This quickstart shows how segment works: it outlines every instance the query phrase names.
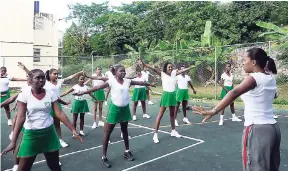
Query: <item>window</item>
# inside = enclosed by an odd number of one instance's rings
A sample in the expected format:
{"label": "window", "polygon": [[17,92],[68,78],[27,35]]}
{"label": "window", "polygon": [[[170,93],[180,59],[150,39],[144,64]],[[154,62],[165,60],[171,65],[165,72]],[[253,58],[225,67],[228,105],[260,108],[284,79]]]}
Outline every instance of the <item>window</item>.
{"label": "window", "polygon": [[33,62],[40,62],[40,48],[33,48]]}

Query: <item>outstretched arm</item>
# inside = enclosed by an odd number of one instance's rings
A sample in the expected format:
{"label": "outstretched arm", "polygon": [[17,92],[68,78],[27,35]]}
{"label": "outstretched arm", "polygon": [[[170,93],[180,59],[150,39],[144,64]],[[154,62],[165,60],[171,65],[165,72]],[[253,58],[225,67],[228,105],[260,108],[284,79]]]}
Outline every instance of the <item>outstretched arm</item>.
{"label": "outstretched arm", "polygon": [[72,88],[70,89],[64,93],[61,94],[60,97],[63,97],[70,93],[74,91],[74,89]]}
{"label": "outstretched arm", "polygon": [[73,95],[78,95],[78,96],[91,93],[101,89],[103,89],[109,86],[108,82],[106,82],[100,85],[96,86],[95,86],[92,88],[86,91],[80,93],[76,93]]}
{"label": "outstretched arm", "polygon": [[131,84],[131,85],[135,85],[146,86],[150,86],[155,87],[155,85],[153,84],[151,84],[147,82],[137,81],[133,81],[132,79]]}
{"label": "outstretched arm", "polygon": [[83,71],[80,71],[67,77],[63,79],[64,81],[63,82],[69,81],[70,80],[76,77],[81,74],[83,74]]}
{"label": "outstretched arm", "polygon": [[179,75],[183,73],[184,72],[191,70],[194,66],[190,66],[189,68],[186,68],[182,70],[177,70],[176,76],[177,75]]}
{"label": "outstretched arm", "polygon": [[148,67],[149,68],[159,75],[160,77],[161,75],[161,71],[157,69],[152,66],[149,66],[151,65],[144,63],[140,58],[138,62],[138,63],[143,65],[144,66]]}
{"label": "outstretched arm", "polygon": [[67,102],[63,100],[60,98],[59,97],[58,102],[64,105],[68,105],[72,102],[70,100]]}
{"label": "outstretched arm", "polygon": [[1,108],[10,104],[14,102],[17,98],[19,94],[18,92],[17,94],[9,98],[3,102],[1,104]]}
{"label": "outstretched arm", "polygon": [[84,76],[92,80],[100,80],[104,81],[104,82],[108,80],[108,78],[107,77],[95,76],[89,76],[84,73]]}

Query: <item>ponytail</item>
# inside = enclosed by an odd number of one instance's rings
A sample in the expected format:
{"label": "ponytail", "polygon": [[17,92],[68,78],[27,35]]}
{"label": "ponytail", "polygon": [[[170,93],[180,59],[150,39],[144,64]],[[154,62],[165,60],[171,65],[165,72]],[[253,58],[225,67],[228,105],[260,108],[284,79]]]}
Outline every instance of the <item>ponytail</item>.
{"label": "ponytail", "polygon": [[47,81],[50,81],[50,71],[48,69],[45,73],[45,77]]}
{"label": "ponytail", "polygon": [[276,65],[274,61],[271,57],[268,56],[268,60],[267,63],[268,61],[267,67],[268,71],[275,75],[277,74],[277,70]]}

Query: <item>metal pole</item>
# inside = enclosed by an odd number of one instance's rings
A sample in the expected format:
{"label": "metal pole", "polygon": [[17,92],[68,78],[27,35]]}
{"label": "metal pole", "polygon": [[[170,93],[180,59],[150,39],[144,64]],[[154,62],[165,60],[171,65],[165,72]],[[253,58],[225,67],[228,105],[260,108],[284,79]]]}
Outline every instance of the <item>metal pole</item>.
{"label": "metal pole", "polygon": [[271,41],[268,41],[268,47],[269,45],[268,49],[268,53],[270,57],[271,55]]}
{"label": "metal pole", "polygon": [[63,73],[64,68],[64,64],[63,51],[63,46],[61,49],[61,74],[62,78],[64,78]]}
{"label": "metal pole", "polygon": [[215,67],[214,65],[215,69],[214,70],[215,74],[214,72],[215,78],[215,97],[214,97],[216,100],[217,96],[217,56],[216,49],[218,48],[214,47],[215,53],[214,52],[215,58],[214,56],[215,60],[215,65],[214,63]]}
{"label": "metal pole", "polygon": [[91,74],[93,74],[93,70],[94,62],[93,55],[91,55],[92,64],[91,69]]}

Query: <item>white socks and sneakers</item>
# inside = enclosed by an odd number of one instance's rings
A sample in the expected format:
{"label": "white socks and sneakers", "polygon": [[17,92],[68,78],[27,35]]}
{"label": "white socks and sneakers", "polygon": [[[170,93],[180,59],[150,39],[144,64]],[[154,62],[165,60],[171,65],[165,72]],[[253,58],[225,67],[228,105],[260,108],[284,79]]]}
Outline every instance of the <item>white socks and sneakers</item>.
{"label": "white socks and sneakers", "polygon": [[[172,137],[181,138],[182,137],[176,130],[172,130],[170,134]],[[154,133],[153,139],[154,143],[157,143],[155,144],[159,143],[158,134],[159,133]]]}
{"label": "white socks and sneakers", "polygon": [[[236,114],[232,114],[232,121],[235,122],[241,122],[242,120],[237,117]],[[224,122],[224,115],[220,115],[220,118],[219,125],[222,126]]]}
{"label": "white socks and sneakers", "polygon": [[61,139],[59,139],[59,141],[61,145],[63,148],[68,147],[68,144],[64,141]]}
{"label": "white socks and sneakers", "polygon": [[[141,117],[149,119],[150,117],[151,116],[147,114],[143,114],[143,116]],[[136,115],[133,115],[133,121],[136,121],[137,118]]]}
{"label": "white socks and sneakers", "polygon": [[8,126],[12,126],[12,120],[10,119],[8,119]]}
{"label": "white socks and sneakers", "polygon": [[[186,116],[185,118],[184,116],[183,121],[186,125],[187,124],[191,124],[191,123]],[[175,126],[178,127],[179,125],[177,120],[175,118]]]}

